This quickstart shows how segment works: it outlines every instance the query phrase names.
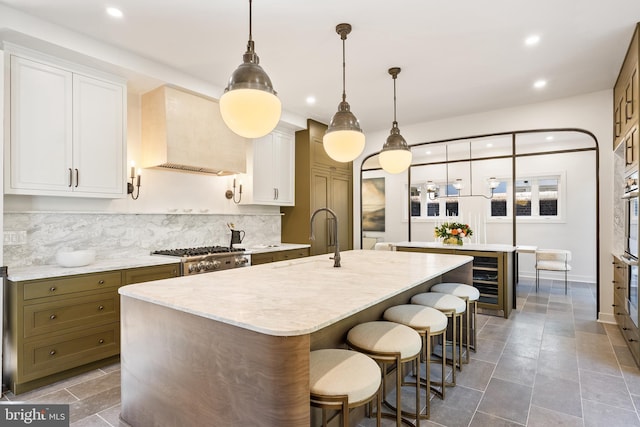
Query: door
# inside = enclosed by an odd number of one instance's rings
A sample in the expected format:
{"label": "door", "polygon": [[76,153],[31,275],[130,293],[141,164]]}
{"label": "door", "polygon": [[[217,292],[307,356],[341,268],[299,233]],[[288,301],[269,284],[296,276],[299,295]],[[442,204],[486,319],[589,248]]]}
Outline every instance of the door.
{"label": "door", "polygon": [[[313,169],[311,180],[311,213],[315,212],[316,209],[329,206],[330,174],[328,171]],[[314,221],[314,232],[315,240],[311,241],[310,255],[315,255],[324,254],[329,252],[328,241],[328,229],[327,224],[329,215],[325,212],[319,212]]]}
{"label": "door", "polygon": [[123,86],[82,75],[74,74],[74,116],[73,171],[74,179],[73,190],[77,192],[100,194],[125,195],[123,167],[125,163],[124,152]]}
{"label": "door", "polygon": [[7,193],[14,189],[54,192],[67,192],[71,191],[72,143],[72,73],[64,70],[19,57],[11,56],[10,87],[11,110],[10,127],[10,149],[11,173]]}

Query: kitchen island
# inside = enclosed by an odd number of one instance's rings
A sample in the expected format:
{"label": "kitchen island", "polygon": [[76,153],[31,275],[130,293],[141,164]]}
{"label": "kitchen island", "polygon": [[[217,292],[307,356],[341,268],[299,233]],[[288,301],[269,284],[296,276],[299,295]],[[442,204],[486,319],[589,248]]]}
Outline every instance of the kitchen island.
{"label": "kitchen island", "polygon": [[510,315],[512,309],[516,309],[516,299],[514,288],[517,281],[515,265],[517,266],[516,247],[503,244],[489,244],[467,243],[463,245],[450,245],[439,242],[399,242],[393,244],[396,250],[428,253],[459,254],[474,256],[472,281],[465,282],[477,288],[480,293],[478,304],[480,311],[489,314],[499,314],[506,318]]}
{"label": "kitchen island", "polygon": [[472,258],[467,256],[357,250],[342,252],[342,268],[334,268],[328,254],[261,265],[250,268],[222,271],[212,275],[194,275],[121,287],[121,418],[133,427],[154,426],[271,426],[278,427],[314,425],[309,400],[309,351],[320,348],[343,347],[346,332],[358,323],[380,319],[386,307],[407,302],[413,294],[426,291],[434,284],[444,281],[468,281],[472,273]]}

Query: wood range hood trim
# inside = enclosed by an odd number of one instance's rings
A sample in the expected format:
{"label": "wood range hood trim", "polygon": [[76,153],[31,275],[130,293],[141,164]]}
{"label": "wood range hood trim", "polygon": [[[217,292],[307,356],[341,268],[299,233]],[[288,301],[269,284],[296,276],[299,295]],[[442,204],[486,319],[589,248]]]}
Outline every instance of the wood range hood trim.
{"label": "wood range hood trim", "polygon": [[217,101],[173,86],[164,85],[142,95],[141,101],[142,167],[167,169],[191,173],[208,174],[222,176],[246,172],[245,146],[248,140],[233,133],[223,122]]}

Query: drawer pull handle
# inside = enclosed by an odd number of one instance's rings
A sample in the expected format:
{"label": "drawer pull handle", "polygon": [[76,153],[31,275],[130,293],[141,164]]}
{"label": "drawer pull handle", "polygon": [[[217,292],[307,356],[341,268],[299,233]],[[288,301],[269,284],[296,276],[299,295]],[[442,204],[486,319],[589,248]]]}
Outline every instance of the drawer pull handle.
{"label": "drawer pull handle", "polygon": [[54,292],[58,289],[54,286],[53,286],[52,287],[51,286],[49,290],[50,292]]}
{"label": "drawer pull handle", "polygon": [[56,350],[55,349],[51,349],[53,350],[50,350],[49,354],[52,356],[56,354]]}
{"label": "drawer pull handle", "polygon": [[635,342],[637,341],[633,339],[629,339],[629,342]]}
{"label": "drawer pull handle", "polygon": [[51,314],[50,316],[50,320],[53,320],[57,318],[56,314]]}
{"label": "drawer pull handle", "polygon": [[103,305],[99,305],[98,307],[98,311],[99,309],[100,311],[104,309],[104,306]]}
{"label": "drawer pull handle", "polygon": [[104,343],[104,339],[99,339],[98,343],[99,341],[99,344],[103,344]]}
{"label": "drawer pull handle", "polygon": [[626,331],[627,330],[629,329],[625,327],[621,328]]}
{"label": "drawer pull handle", "polygon": [[105,283],[104,280],[99,280],[98,284],[101,285]]}

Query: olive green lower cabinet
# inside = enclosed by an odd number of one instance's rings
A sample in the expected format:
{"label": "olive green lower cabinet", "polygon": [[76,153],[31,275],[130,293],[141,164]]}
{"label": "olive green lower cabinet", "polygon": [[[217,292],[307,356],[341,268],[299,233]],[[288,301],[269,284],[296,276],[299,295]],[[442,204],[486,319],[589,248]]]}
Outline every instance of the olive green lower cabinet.
{"label": "olive green lower cabinet", "polygon": [[252,253],[251,258],[251,265],[257,265],[274,262],[295,259],[304,257],[308,257],[310,254],[310,247],[295,249],[281,250],[262,252],[256,253]]}
{"label": "olive green lower cabinet", "polygon": [[[408,251],[434,253],[465,255],[473,257],[473,286],[477,288],[480,293],[478,304],[479,311],[486,314],[501,315],[505,318],[508,318],[512,310],[514,300],[513,269],[513,252],[493,250],[485,250],[459,249],[440,247],[426,247],[404,246],[398,244],[397,251]],[[481,245],[488,247],[492,245]]]}
{"label": "olive green lower cabinet", "polygon": [[120,350],[120,302],[118,288],[123,285],[178,276],[178,264],[172,264],[35,280],[9,282],[5,288],[5,305],[3,383],[16,394],[22,393],[86,371],[118,361]]}

